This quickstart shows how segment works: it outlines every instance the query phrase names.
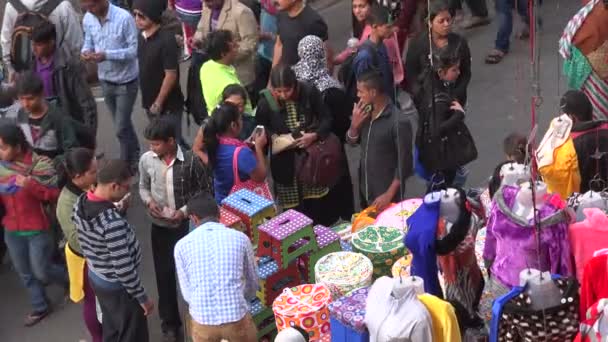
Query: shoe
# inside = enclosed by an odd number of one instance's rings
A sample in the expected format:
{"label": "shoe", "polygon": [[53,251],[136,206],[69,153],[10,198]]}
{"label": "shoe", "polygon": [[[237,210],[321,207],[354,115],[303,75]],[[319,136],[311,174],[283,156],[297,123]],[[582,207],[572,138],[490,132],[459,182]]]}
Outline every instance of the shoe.
{"label": "shoe", "polygon": [[29,327],[33,326],[42,320],[47,316],[50,314],[50,309],[48,309],[42,312],[33,312],[29,314],[26,317],[24,321],[24,326]]}
{"label": "shoe", "polygon": [[169,329],[171,330],[164,331],[163,334],[163,342],[176,342],[177,340],[178,335],[177,330]]}

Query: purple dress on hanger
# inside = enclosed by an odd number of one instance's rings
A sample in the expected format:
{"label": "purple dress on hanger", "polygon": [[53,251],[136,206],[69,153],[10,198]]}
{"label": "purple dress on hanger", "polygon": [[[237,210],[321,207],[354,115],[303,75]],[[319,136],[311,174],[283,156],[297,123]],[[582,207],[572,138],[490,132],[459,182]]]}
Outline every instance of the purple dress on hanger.
{"label": "purple dress on hanger", "polygon": [[548,203],[544,204],[539,211],[541,231],[540,236],[540,255],[537,251],[536,236],[532,220],[526,220],[515,215],[512,210],[519,187],[504,186],[496,194],[494,199],[495,203],[489,217],[483,256],[485,260],[493,260],[491,276],[507,287],[511,288],[519,285],[519,273],[526,268],[532,268],[565,276],[570,276],[573,272],[568,235],[568,225],[569,219],[566,212]]}

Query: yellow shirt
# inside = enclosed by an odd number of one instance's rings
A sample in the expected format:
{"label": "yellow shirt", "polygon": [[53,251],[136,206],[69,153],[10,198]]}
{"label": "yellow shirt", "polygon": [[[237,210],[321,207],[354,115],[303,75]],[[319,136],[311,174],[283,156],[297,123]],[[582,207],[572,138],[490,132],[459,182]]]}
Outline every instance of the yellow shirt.
{"label": "yellow shirt", "polygon": [[572,138],[570,136],[565,143],[558,147],[553,152],[553,163],[538,169],[545,182],[550,193],[557,193],[564,200],[574,193],[580,191],[581,179],[578,162],[578,159]]}
{"label": "yellow shirt", "polygon": [[[203,64],[200,70],[200,79],[204,97],[207,107],[209,117],[217,105],[221,103],[223,90],[229,85],[234,84],[242,85],[233,66],[225,65],[212,60],[209,60]],[[252,107],[248,98],[245,107],[245,113],[252,114]]]}
{"label": "yellow shirt", "polygon": [[431,316],[433,329],[433,342],[461,342],[460,330],[454,310],[451,304],[435,296],[428,294],[423,294],[418,296],[418,298],[424,305]]}

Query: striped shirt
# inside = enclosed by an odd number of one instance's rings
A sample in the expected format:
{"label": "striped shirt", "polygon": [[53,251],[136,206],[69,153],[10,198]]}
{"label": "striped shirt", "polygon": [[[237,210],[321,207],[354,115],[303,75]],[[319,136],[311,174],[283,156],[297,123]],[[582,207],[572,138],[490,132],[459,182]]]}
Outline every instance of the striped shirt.
{"label": "striped shirt", "polygon": [[92,193],[87,193],[80,196],[74,207],[72,219],[77,228],[79,241],[83,254],[86,259],[89,272],[94,274],[89,278],[98,285],[114,289],[122,287],[134,298],[141,303],[148,301],[137,270],[141,261],[141,250],[133,228],[110,202],[93,199]]}

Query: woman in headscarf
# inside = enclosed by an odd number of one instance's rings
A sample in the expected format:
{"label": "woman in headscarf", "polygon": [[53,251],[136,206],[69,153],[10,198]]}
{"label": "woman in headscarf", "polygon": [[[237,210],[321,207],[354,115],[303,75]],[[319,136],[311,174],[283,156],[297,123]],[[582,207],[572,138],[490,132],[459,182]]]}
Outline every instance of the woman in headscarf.
{"label": "woman in headscarf", "polygon": [[[350,125],[350,116],[352,112],[352,104],[342,86],[337,80],[330,75],[326,61],[326,56],[322,40],[316,36],[312,35],[308,35],[299,42],[298,49],[300,60],[293,68],[298,80],[308,82],[313,84],[321,94],[322,98],[332,117],[332,126],[331,130],[341,141],[344,147],[346,133]],[[342,219],[349,220],[354,212],[354,199],[352,183],[348,166],[348,162],[344,158],[344,174],[336,185],[329,192],[328,197],[332,199],[336,198],[335,203],[339,206],[338,211]]]}

